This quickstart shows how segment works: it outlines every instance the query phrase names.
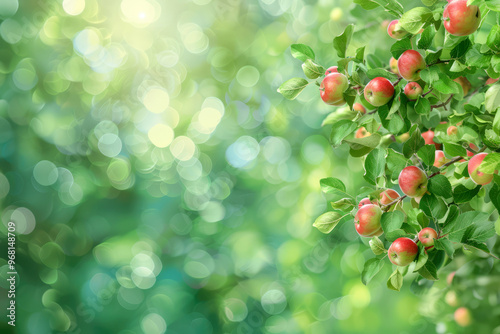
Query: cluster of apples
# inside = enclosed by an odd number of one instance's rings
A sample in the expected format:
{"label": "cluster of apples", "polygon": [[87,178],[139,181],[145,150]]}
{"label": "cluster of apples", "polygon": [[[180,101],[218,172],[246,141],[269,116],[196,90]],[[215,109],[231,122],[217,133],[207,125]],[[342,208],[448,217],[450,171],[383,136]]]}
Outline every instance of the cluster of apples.
{"label": "cluster of apples", "polygon": [[[466,327],[472,324],[472,316],[470,311],[467,307],[461,306],[456,309],[453,315],[455,321],[458,325],[462,327]],[[451,290],[446,293],[445,298],[446,303],[452,307],[456,308],[459,304],[459,299],[456,292],[453,290]],[[447,284],[451,286],[456,272],[452,272],[446,277]]]}
{"label": "cluster of apples", "polygon": [[[474,5],[468,6],[466,0],[448,0],[449,2],[443,13],[443,24],[446,30],[451,34],[457,36],[465,36],[471,34],[476,31],[480,24],[481,18],[479,7]],[[392,57],[390,64],[391,70],[407,80],[408,82],[404,89],[405,94],[409,99],[416,100],[422,93],[422,87],[417,82],[420,78],[419,72],[426,68],[426,63],[420,52],[413,50],[407,50],[401,55],[397,61]],[[320,92],[322,100],[329,105],[340,106],[346,103],[343,97],[343,93],[349,88],[349,82],[346,76],[338,71],[336,66],[328,69],[320,86]],[[369,82],[364,89],[364,97],[373,106],[378,107],[386,104],[390,101],[394,94],[394,86],[388,79],[381,77],[376,77]],[[400,39],[406,36],[409,33],[403,29],[399,23],[399,20],[394,20],[388,24],[387,31],[390,37]],[[462,86],[465,96],[470,88],[470,84],[466,78],[461,77],[454,80]]]}

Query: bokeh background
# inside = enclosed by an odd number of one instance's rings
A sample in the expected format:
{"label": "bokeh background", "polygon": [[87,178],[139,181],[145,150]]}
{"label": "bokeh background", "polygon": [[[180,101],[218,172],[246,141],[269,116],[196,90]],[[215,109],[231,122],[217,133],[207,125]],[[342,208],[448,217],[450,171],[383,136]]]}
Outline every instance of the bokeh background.
{"label": "bokeh background", "polygon": [[[106,0],[1,0],[0,5],[0,201],[1,208],[0,309],[6,309],[6,223],[11,220],[17,224],[17,333],[60,333],[432,333],[458,330],[451,320],[452,309],[439,301],[440,291],[432,297],[418,297],[410,293],[407,282],[401,293],[387,290],[385,281],[392,270],[388,266],[366,287],[359,278],[364,261],[373,256],[365,240],[360,240],[350,223],[326,236],[312,228],[312,221],[328,207],[318,185],[321,177],[340,176],[352,192],[364,185],[362,161],[348,156],[346,147],[333,151],[327,142],[329,128],[320,125],[331,109],[319,101],[316,87],[310,87],[294,102],[284,101],[276,88],[291,76],[302,76],[299,62],[290,56],[289,44],[304,43],[313,46],[322,65],[334,65],[336,58],[330,43],[350,22],[358,25],[351,48],[366,45],[372,61],[386,67],[390,56],[383,21],[390,18],[381,8],[368,12],[348,1],[324,0]],[[13,332],[2,315],[0,332]]]}

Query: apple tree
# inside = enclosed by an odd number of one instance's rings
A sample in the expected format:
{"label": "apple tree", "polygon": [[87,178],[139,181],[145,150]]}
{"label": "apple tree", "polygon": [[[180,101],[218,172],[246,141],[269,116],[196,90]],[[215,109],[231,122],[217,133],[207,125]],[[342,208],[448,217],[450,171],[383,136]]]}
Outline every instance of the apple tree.
{"label": "apple tree", "polygon": [[[388,46],[387,60],[381,60],[369,54],[370,45],[349,49],[350,42],[357,36],[354,24],[347,25],[341,34],[333,38],[333,48],[339,59],[336,64],[323,64],[309,45],[291,44],[291,55],[302,63],[304,77],[290,78],[277,89],[286,99],[293,100],[308,86],[317,86],[318,98],[333,108],[322,123],[331,128],[330,143],[334,150],[342,145],[348,145],[351,157],[362,157],[367,186],[349,194],[340,174],[320,180],[321,188],[330,203],[328,211],[318,217],[313,224],[322,233],[330,233],[340,224],[351,224],[375,255],[364,264],[361,279],[365,285],[385,266],[392,264],[394,271],[387,279],[387,288],[400,291],[406,274],[417,274],[409,289],[418,294],[426,292],[438,278],[438,271],[453,263],[458,253],[471,253],[497,261],[492,248],[496,241],[495,224],[499,217],[500,203],[500,84],[500,7],[499,1],[483,0],[422,0],[420,5],[407,10],[396,0],[354,0],[355,4],[368,11],[382,6],[395,19],[387,24],[387,32],[394,42]],[[468,325],[470,316],[468,309],[458,308],[455,314],[457,325]],[[479,39],[477,32],[487,22],[487,39]]]}

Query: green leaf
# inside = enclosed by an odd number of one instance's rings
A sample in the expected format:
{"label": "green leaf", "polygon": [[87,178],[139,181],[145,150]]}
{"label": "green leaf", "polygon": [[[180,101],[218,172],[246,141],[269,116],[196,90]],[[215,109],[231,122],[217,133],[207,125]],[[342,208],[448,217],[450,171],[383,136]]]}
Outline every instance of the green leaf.
{"label": "green leaf", "polygon": [[385,234],[385,236],[386,240],[391,242],[399,238],[403,237],[407,237],[411,238],[412,236],[412,235],[401,229],[397,229]]}
{"label": "green leaf", "polygon": [[491,29],[489,34],[488,35],[486,43],[492,50],[496,51],[500,51],[500,25],[494,25]]}
{"label": "green leaf", "polygon": [[469,211],[459,215],[456,220],[444,226],[443,231],[444,234],[448,234],[450,241],[461,241],[462,237],[466,230],[470,225],[475,224],[481,225],[488,220],[489,214],[483,212],[475,211]]}
{"label": "green leaf", "polygon": [[391,180],[396,180],[398,177],[400,173],[408,164],[409,163],[407,158],[406,158],[401,154],[397,152],[390,148],[386,151],[388,152],[386,160],[387,165],[387,169],[391,172],[392,172],[391,176]]}
{"label": "green leaf", "polygon": [[436,195],[437,196],[441,196],[445,198],[448,198],[452,196],[452,187],[450,182],[446,176],[439,174],[434,176],[434,177],[429,179],[428,188],[431,193]]}
{"label": "green leaf", "polygon": [[450,224],[454,224],[460,214],[460,210],[458,206],[454,205],[450,205],[448,209],[447,215],[445,220],[444,222],[444,226],[446,226]]}
{"label": "green leaf", "polygon": [[496,153],[494,152],[486,155],[486,156],[479,166],[478,171],[489,174],[493,174],[496,170],[500,168],[500,153]]}
{"label": "green leaf", "polygon": [[373,258],[365,262],[363,271],[362,271],[361,275],[361,279],[363,284],[367,285],[371,280],[382,268],[384,264],[384,260],[383,262],[382,259],[377,258]]}
{"label": "green leaf", "polygon": [[484,243],[479,242],[474,240],[466,240],[462,242],[464,245],[473,247],[474,248],[481,250],[488,254],[491,254],[489,249],[487,245]]}
{"label": "green leaf", "polygon": [[335,202],[332,202],[330,203],[333,209],[336,209],[344,211],[348,211],[353,209],[356,205],[354,199],[350,198],[343,198]]}
{"label": "green leaf", "polygon": [[302,65],[302,67],[303,71],[307,78],[311,79],[315,79],[325,74],[325,69],[321,66],[317,64],[316,64],[310,59],[306,59],[306,60]]}
{"label": "green leaf", "polygon": [[418,256],[416,260],[416,264],[414,270],[414,272],[416,272],[424,266],[428,259],[428,254],[425,249],[426,248],[422,246],[420,247],[419,248],[419,252]]}
{"label": "green leaf", "polygon": [[[489,148],[493,150],[496,150],[500,148],[500,135],[499,135],[492,129],[486,129],[483,138],[482,138],[485,145]],[[497,129],[500,134],[500,113],[497,112],[496,115],[495,119],[497,122]]]}
{"label": "green leaf", "polygon": [[467,65],[472,66],[474,66],[485,69],[489,67],[490,65],[491,60],[492,56],[490,55],[483,55],[480,51],[481,45],[479,44],[475,44],[466,54]]}
{"label": "green leaf", "polygon": [[380,5],[370,0],[355,0],[353,1],[355,4],[359,4],[363,9],[367,10],[371,10],[379,6]]}
{"label": "green leaf", "polygon": [[356,59],[361,60],[359,61],[364,61],[364,55],[365,49],[366,47],[364,46],[359,48],[356,51],[356,56],[355,54]]}
{"label": "green leaf", "polygon": [[457,59],[462,57],[465,55],[472,45],[472,44],[469,38],[466,38],[458,44],[451,50],[450,54],[452,58]]}
{"label": "green leaf", "polygon": [[368,70],[366,74],[369,79],[373,79],[377,77],[383,77],[389,79],[390,81],[394,81],[397,80],[398,76],[397,75],[393,73],[388,71],[381,68],[376,68],[378,69],[372,69]]}
{"label": "green leaf", "polygon": [[380,142],[381,136],[378,134],[373,134],[373,135],[366,137],[362,138],[358,138],[344,139],[344,142],[348,143],[350,147],[354,150],[360,150],[367,147],[372,149],[377,147]]}
{"label": "green leaf", "polygon": [[431,25],[424,29],[418,42],[417,45],[419,49],[424,49],[424,50],[428,49],[432,46],[432,42],[436,33],[435,27]]}
{"label": "green leaf", "polygon": [[403,148],[403,153],[406,158],[410,158],[414,153],[417,153],[419,149],[425,145],[425,141],[421,135],[420,129],[416,129],[412,134],[408,140],[404,143]]}
{"label": "green leaf", "polygon": [[407,50],[412,48],[411,41],[408,36],[394,43],[391,47],[390,51],[392,55],[395,59],[398,59],[403,52]]}
{"label": "green leaf", "polygon": [[382,214],[381,223],[382,228],[385,233],[389,233],[400,228],[402,226],[405,216],[403,212],[399,211],[395,211],[391,212],[387,212]]}
{"label": "green leaf", "polygon": [[450,79],[447,75],[443,73],[439,73],[439,79],[432,83],[433,87],[433,88],[440,92],[444,94],[455,94],[459,93],[457,86],[457,83]]}
{"label": "green leaf", "polygon": [[449,143],[444,143],[444,150],[449,156],[456,157],[464,157],[467,155],[467,151],[463,146],[455,144]]}
{"label": "green leaf", "polygon": [[331,211],[323,214],[318,217],[313,224],[313,226],[317,228],[321,233],[327,234],[331,232],[343,218],[347,218],[350,216],[349,214],[345,215],[343,215],[337,212]]}
{"label": "green leaf", "polygon": [[419,204],[419,208],[429,217],[433,218],[438,219],[442,218],[446,214],[447,208],[445,204],[442,199],[437,197],[433,194],[426,193],[421,199]]}
{"label": "green leaf", "polygon": [[327,115],[327,117],[323,120],[322,125],[323,126],[330,124],[334,124],[341,120],[346,119],[351,120],[355,118],[358,113],[358,112],[355,111],[350,109],[351,108],[345,107],[347,108],[341,108],[334,111]]}
{"label": "green leaf", "polygon": [[423,162],[425,164],[428,166],[432,166],[434,164],[435,158],[435,152],[436,150],[435,145],[425,145],[419,149],[417,153],[418,156]]}
{"label": "green leaf", "polygon": [[306,79],[300,78],[292,78],[283,83],[278,89],[278,92],[283,95],[286,99],[292,100],[296,98],[309,83]]}
{"label": "green leaf", "polygon": [[350,42],[352,35],[354,31],[354,25],[350,23],[345,29],[342,34],[334,38],[333,42],[333,46],[336,51],[339,58],[345,58],[346,56],[346,51]]}
{"label": "green leaf", "polygon": [[493,85],[486,91],[485,98],[485,108],[488,112],[493,113],[500,105],[500,84],[498,83],[497,83]]}
{"label": "green leaf", "polygon": [[349,135],[354,131],[355,131],[358,125],[354,122],[349,120],[341,120],[334,124],[334,125],[331,132],[330,139],[331,144],[334,148],[339,146],[342,142],[343,139]]}
{"label": "green leaf", "polygon": [[[431,281],[427,280],[420,276],[417,276],[413,281],[410,286],[410,291],[414,294],[418,296],[423,296],[427,294],[432,287],[435,281]],[[426,0],[423,0],[424,5]]]}
{"label": "green leaf", "polygon": [[428,99],[424,97],[419,97],[415,105],[415,111],[417,114],[421,114],[425,115],[429,113],[431,110],[431,105]]}
{"label": "green leaf", "polygon": [[397,269],[396,269],[389,278],[387,282],[387,287],[392,290],[399,291],[400,291],[401,288],[403,284],[403,277],[399,270]]}
{"label": "green leaf", "polygon": [[314,60],[315,58],[315,54],[311,47],[308,46],[303,44],[292,44],[291,47],[291,53],[293,57],[300,60],[304,62],[308,59]]}
{"label": "green leaf", "polygon": [[365,168],[365,173],[364,177],[366,181],[367,181],[373,185],[376,185],[376,179],[384,173],[386,161],[385,156],[385,150],[379,149],[375,149],[370,152],[366,158],[364,166]]}
{"label": "green leaf", "polygon": [[444,250],[449,257],[452,258],[455,251],[455,250],[452,243],[451,242],[448,238],[440,238],[434,240],[434,244],[435,248],[440,250]]}
{"label": "green leaf", "polygon": [[374,236],[369,242],[371,249],[375,255],[379,255],[385,253],[386,251],[386,250],[383,243],[382,242],[377,236]]}
{"label": "green leaf", "polygon": [[402,5],[395,0],[372,0],[377,3],[381,6],[388,12],[395,16],[400,17],[403,13],[403,9]]}
{"label": "green leaf", "polygon": [[346,192],[346,188],[343,182],[336,178],[330,177],[328,178],[324,178],[320,180],[320,184],[322,192],[326,194],[330,194],[336,196],[340,196],[340,198],[350,197],[352,198],[354,197]]}
{"label": "green leaf", "polygon": [[432,18],[432,14],[431,10],[425,7],[416,7],[404,13],[399,20],[399,24],[403,27],[402,28],[412,34],[417,34],[426,22]]}
{"label": "green leaf", "polygon": [[419,274],[426,279],[433,281],[437,281],[438,279],[437,273],[437,269],[435,265],[432,261],[426,261],[426,262],[418,271]]}
{"label": "green leaf", "polygon": [[482,186],[478,186],[473,189],[469,189],[463,185],[459,183],[453,190],[453,196],[455,203],[459,204],[460,203],[466,203],[472,200],[478,193]]}
{"label": "green leaf", "polygon": [[420,73],[421,79],[429,84],[431,84],[439,79],[439,70],[436,66],[432,66],[422,70]]}

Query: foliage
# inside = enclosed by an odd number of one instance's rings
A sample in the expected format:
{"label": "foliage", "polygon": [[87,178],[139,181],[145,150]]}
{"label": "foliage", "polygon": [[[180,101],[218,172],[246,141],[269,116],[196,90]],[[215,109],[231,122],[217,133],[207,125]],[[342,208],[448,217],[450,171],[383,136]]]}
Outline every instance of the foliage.
{"label": "foliage", "polygon": [[[430,225],[439,233],[433,248],[427,248],[419,242],[419,254],[409,266],[397,268],[387,279],[387,288],[399,291],[407,274],[418,273],[412,284],[429,289],[438,278],[438,271],[453,262],[454,254],[473,247],[491,256],[488,240],[496,237],[494,223],[498,218],[500,177],[495,175],[491,184],[476,185],[469,177],[467,166],[471,156],[485,151],[490,152],[478,168],[481,173],[495,174],[500,167],[500,83],[489,83],[500,76],[499,30],[500,8],[488,1],[468,1],[469,5],[478,5],[482,14],[481,23],[491,25],[487,38],[481,41],[477,34],[456,37],[446,31],[442,23],[446,1],[422,1],[423,6],[406,9],[397,1],[354,1],[365,10],[373,10],[381,6],[399,21],[400,28],[410,34],[387,47],[396,60],[407,50],[418,50],[427,64],[420,74],[418,82],[425,92],[416,99],[408,99],[403,90],[407,81],[388,71],[384,60],[366,52],[370,45],[351,47],[352,41],[356,39],[356,30],[353,25],[348,25],[343,32],[333,39],[333,48],[339,58],[336,64],[339,72],[347,76],[351,85],[342,93],[347,107],[335,108],[323,124],[331,127],[330,143],[334,149],[346,144],[352,157],[363,157],[366,186],[353,193],[347,192],[341,176],[321,179],[321,187],[333,210],[320,215],[314,226],[324,233],[330,233],[342,223],[352,225],[361,199],[367,197],[372,201],[380,201],[380,191],[398,186],[397,177],[405,167],[415,165],[425,171],[428,179],[427,191],[425,195],[405,202],[406,194],[389,203],[379,204],[384,211],[380,223],[384,232],[383,237],[373,237],[369,242],[375,257],[366,261],[361,276],[362,283],[366,284],[379,272],[391,242],[400,237],[409,237],[418,242],[417,232]],[[375,77],[383,77],[393,81],[395,93],[388,103],[376,108],[366,100],[363,91],[368,82]],[[325,76],[313,77],[304,69],[307,79],[295,78],[287,81],[279,88],[293,91],[295,99],[305,86],[312,83],[319,85]],[[291,55],[302,61],[304,56],[293,50],[307,50],[317,69],[332,66],[315,58],[314,47],[294,44]],[[436,149],[443,147],[447,163],[436,165]],[[360,103],[369,111],[346,114],[345,110],[353,110],[354,103]],[[357,135],[357,129],[365,127],[370,135],[362,137]],[[434,141],[427,141],[423,132],[433,130]],[[458,133],[447,133],[448,126],[458,126]]]}

